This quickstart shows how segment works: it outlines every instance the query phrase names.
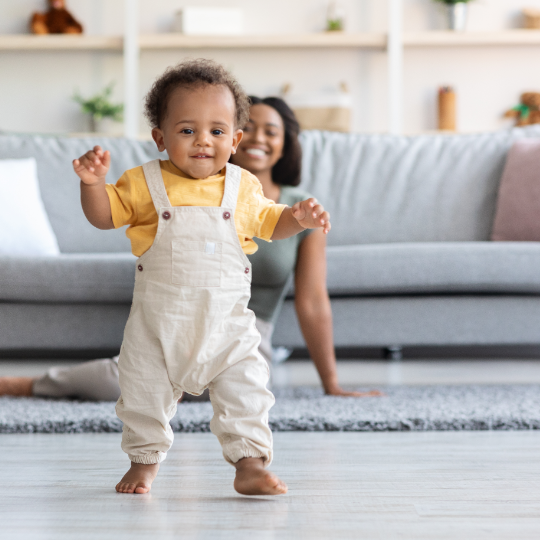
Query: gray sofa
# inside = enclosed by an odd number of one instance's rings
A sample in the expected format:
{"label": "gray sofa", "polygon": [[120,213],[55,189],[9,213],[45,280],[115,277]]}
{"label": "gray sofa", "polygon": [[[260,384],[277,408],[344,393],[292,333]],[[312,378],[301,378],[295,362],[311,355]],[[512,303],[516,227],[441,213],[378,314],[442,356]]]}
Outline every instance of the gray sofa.
{"label": "gray sofa", "polygon": [[[302,133],[304,162],[302,186],[320,199],[332,214],[333,228],[328,238],[328,285],[333,308],[335,340],[338,347],[369,347],[455,345],[539,345],[540,337],[540,243],[497,243],[489,241],[499,183],[508,150],[515,139],[540,136],[540,126],[488,134],[470,135],[427,135],[411,137],[328,133],[314,131]],[[102,232],[89,225],[80,209],[78,180],[71,169],[71,160],[97,143],[111,150],[113,161],[108,181],[115,181],[124,170],[160,156],[152,143],[113,138],[83,139],[27,135],[0,134],[0,159],[36,157],[43,200],[63,254],[58,257],[22,258],[0,257],[0,352],[3,356],[46,354],[96,354],[118,350],[129,309],[134,278],[134,259],[123,230]],[[274,344],[300,348],[305,345],[296,321],[292,299],[288,297],[275,328]]]}

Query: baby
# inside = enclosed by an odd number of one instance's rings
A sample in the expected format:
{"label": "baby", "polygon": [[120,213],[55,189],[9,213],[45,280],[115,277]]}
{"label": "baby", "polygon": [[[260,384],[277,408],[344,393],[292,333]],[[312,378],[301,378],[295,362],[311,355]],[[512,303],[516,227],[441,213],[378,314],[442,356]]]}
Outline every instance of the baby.
{"label": "baby", "polygon": [[98,146],[72,162],[75,171],[81,180],[81,203],[87,219],[99,229],[111,229],[127,225],[133,253],[138,256],[133,301],[118,362],[121,394],[115,412],[123,423],[122,449],[128,454],[132,466],[115,487],[121,493],[147,493],[174,438],[169,424],[183,391],[198,396],[208,387],[214,413],[209,427],[221,442],[224,458],[236,468],[235,490],[244,495],[276,495],[288,492],[285,483],[266,469],[272,461],[272,435],[268,425],[268,413],[275,399],[266,387],[269,376],[268,366],[258,351],[260,336],[255,327],[255,316],[247,307],[250,296],[251,266],[247,256],[257,249],[254,236],[266,240],[287,238],[307,228],[322,228],[326,234],[330,229],[329,215],[313,198],[288,207],[265,198],[256,176],[227,162],[242,140],[242,128],[248,120],[249,102],[241,87],[225,69],[210,60],[191,60],[169,69],[156,81],[146,98],[146,112],[158,150],[167,151],[169,160],[156,160],[125,172],[115,186],[104,182],[112,157]]}

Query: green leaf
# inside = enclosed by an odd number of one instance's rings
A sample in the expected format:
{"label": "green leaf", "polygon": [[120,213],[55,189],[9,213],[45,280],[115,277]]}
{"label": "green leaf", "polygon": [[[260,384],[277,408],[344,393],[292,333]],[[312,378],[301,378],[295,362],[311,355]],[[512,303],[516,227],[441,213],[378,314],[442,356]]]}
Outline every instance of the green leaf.
{"label": "green leaf", "polygon": [[111,97],[113,91],[114,83],[110,83],[101,93],[97,94],[90,98],[86,99],[82,97],[78,91],[75,92],[72,99],[81,105],[81,109],[84,114],[90,114],[97,120],[107,117],[120,122],[123,118],[123,112],[124,108],[123,104],[117,104],[111,103],[109,98]]}

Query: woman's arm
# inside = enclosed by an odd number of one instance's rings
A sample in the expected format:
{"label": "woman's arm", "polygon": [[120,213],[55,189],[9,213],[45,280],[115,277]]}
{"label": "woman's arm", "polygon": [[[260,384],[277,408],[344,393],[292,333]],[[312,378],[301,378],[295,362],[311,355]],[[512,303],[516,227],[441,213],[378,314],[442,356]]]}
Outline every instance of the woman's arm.
{"label": "woman's arm", "polygon": [[380,395],[380,392],[346,392],[339,385],[333,339],[332,318],[332,312],[326,284],[326,237],[322,230],[313,232],[302,241],[299,248],[295,276],[295,304],[298,320],[311,357],[316,367],[320,377],[326,394],[331,395],[360,397],[365,396]]}

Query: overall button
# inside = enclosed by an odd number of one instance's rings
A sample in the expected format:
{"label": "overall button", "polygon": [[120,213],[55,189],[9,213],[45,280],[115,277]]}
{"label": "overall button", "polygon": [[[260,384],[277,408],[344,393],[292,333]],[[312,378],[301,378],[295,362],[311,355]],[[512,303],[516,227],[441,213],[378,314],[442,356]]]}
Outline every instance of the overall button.
{"label": "overall button", "polygon": [[226,211],[226,212],[223,213],[223,219],[227,220],[230,219],[231,216],[230,213]]}
{"label": "overall button", "polygon": [[166,212],[163,212],[162,217],[166,220],[170,219],[171,215],[168,211],[164,211]]}
{"label": "overall button", "polygon": [[138,269],[139,271],[143,271],[143,266],[142,265],[138,265]]}
{"label": "overall button", "polygon": [[247,266],[245,269],[245,274],[249,274],[249,269]]}

